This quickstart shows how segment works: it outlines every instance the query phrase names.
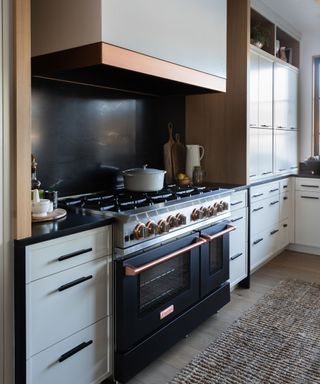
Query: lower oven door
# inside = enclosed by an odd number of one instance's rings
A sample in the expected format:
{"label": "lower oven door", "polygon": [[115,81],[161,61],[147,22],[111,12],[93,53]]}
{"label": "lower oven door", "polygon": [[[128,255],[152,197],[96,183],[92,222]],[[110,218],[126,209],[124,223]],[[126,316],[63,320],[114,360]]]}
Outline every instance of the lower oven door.
{"label": "lower oven door", "polygon": [[201,298],[209,294],[229,279],[229,232],[233,231],[236,227],[229,225],[229,221],[223,221],[201,231],[201,237],[208,241],[201,248]]}
{"label": "lower oven door", "polygon": [[115,330],[116,352],[126,351],[156,331],[199,300],[199,268],[200,246],[206,242],[197,235],[188,235],[188,236],[124,260],[116,260],[116,281],[115,304],[116,311]]}

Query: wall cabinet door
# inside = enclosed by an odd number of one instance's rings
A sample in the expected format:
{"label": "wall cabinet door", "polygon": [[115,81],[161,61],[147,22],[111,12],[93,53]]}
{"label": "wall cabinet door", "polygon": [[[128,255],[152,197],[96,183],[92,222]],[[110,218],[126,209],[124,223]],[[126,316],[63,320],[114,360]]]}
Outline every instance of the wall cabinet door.
{"label": "wall cabinet door", "polygon": [[259,100],[259,57],[256,53],[251,53],[250,60],[249,83],[250,88],[249,93],[250,91],[249,98],[250,96],[249,103],[249,127],[259,127],[259,104],[258,106]]}
{"label": "wall cabinet door", "polygon": [[260,56],[259,59],[259,127],[272,128],[273,124],[272,118],[273,98],[273,62],[270,60]]}
{"label": "wall cabinet door", "polygon": [[294,130],[275,129],[275,173],[281,173],[296,169],[298,166],[298,131]]}
{"label": "wall cabinet door", "polygon": [[259,173],[259,164],[258,166],[259,160],[259,128],[250,128],[249,131],[249,177],[250,179],[254,179],[258,177]]}
{"label": "wall cabinet door", "polygon": [[253,179],[269,175],[273,173],[273,130],[268,128],[250,128],[249,133],[250,137],[249,140],[249,175],[250,179]]}

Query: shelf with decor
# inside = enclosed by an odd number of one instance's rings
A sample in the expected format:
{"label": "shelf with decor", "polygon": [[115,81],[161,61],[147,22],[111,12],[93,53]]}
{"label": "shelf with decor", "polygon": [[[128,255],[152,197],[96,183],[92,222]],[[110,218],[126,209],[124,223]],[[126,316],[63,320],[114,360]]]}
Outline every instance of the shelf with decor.
{"label": "shelf with decor", "polygon": [[299,69],[299,63],[300,45],[299,41],[262,15],[255,10],[251,8],[250,29],[250,43],[259,49],[270,54],[271,55],[278,58],[282,61],[287,63]]}

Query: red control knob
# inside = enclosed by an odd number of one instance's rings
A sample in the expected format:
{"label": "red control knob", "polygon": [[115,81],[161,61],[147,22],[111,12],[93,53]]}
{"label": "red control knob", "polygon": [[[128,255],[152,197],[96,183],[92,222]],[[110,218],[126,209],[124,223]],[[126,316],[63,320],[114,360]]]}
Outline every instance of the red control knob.
{"label": "red control knob", "polygon": [[170,226],[168,222],[162,219],[158,222],[157,228],[158,226],[158,233],[164,233],[169,232]]}
{"label": "red control knob", "polygon": [[148,230],[144,224],[140,223],[138,224],[137,224],[135,228],[133,234],[134,232],[134,237],[138,240],[140,240],[147,236],[148,236]]}

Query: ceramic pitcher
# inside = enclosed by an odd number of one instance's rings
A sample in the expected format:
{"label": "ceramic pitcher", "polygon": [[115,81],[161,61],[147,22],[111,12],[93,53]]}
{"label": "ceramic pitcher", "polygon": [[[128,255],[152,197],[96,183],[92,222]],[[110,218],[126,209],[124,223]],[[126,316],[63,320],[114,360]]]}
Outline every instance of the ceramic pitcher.
{"label": "ceramic pitcher", "polygon": [[200,166],[200,162],[204,156],[205,150],[204,152],[204,147],[200,145],[186,145],[186,173],[192,181],[193,171],[195,166]]}

